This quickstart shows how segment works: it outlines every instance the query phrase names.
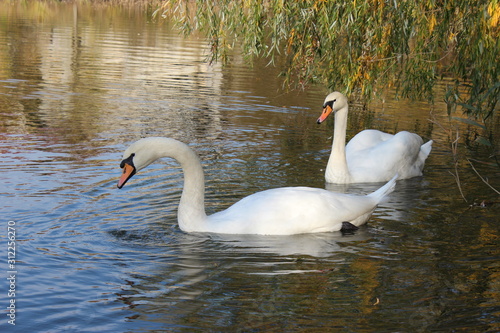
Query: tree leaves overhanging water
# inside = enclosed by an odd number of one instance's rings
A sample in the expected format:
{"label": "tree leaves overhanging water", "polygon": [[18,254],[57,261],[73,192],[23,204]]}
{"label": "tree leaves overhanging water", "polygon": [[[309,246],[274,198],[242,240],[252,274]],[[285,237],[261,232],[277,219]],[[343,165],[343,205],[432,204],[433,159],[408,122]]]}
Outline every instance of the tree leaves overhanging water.
{"label": "tree leaves overhanging water", "polygon": [[202,31],[208,36],[211,46],[211,61],[229,61],[232,50],[240,46],[245,57],[267,57],[271,63],[284,54],[286,61],[282,66],[286,84],[291,87],[303,86],[315,82],[349,94],[355,92],[369,98],[375,93],[382,93],[394,88],[399,96],[412,98],[433,100],[433,86],[445,76],[449,83],[446,98],[450,112],[460,105],[467,114],[486,119],[491,117],[498,102],[500,91],[498,62],[500,46],[500,4],[498,0],[387,1],[383,0],[339,1],[310,0],[306,1],[261,0],[169,1],[163,3],[156,13],[175,20],[184,32]]}

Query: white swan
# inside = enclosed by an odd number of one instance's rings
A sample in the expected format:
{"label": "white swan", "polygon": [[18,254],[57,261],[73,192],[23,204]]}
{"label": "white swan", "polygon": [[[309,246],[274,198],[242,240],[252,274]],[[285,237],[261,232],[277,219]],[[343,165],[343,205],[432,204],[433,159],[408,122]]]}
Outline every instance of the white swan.
{"label": "white swan", "polygon": [[419,135],[405,131],[400,132],[394,135],[375,130],[365,130],[360,132],[345,145],[348,109],[348,102],[346,97],[339,92],[333,92],[326,97],[323,107],[323,111],[316,123],[321,124],[333,111],[335,115],[335,124],[332,150],[325,173],[326,182],[341,184],[371,182],[382,182],[391,179],[395,174],[399,175],[398,179],[404,179],[421,176],[425,161],[432,148],[432,139],[424,144],[422,139]]}
{"label": "white swan", "polygon": [[209,216],[205,214],[204,199],[204,175],[198,155],[184,143],[170,138],[152,137],[141,139],[134,143],[125,151],[120,165],[124,172],[118,182],[118,188],[122,188],[127,181],[137,172],[162,157],[171,157],[179,162],[184,172],[184,186],[178,209],[178,222],[181,229],[186,232],[208,232],[230,234],[249,234],[286,235],[306,233],[341,231],[343,227],[356,227],[366,222],[382,199],[394,189],[396,177],[376,191],[368,195],[351,195],[331,192],[323,189],[304,187],[289,187],[266,190],[247,196],[227,209]]}

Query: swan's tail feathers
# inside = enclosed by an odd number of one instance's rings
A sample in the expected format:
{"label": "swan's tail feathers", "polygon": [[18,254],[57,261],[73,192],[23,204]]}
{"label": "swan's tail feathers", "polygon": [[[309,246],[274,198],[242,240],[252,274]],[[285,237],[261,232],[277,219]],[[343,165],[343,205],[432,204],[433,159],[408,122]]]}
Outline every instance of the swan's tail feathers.
{"label": "swan's tail feathers", "polygon": [[377,202],[381,202],[387,195],[394,191],[395,187],[396,181],[399,175],[397,173],[395,176],[384,185],[380,188],[374,192],[368,195],[369,196],[375,198]]}
{"label": "swan's tail feathers", "polygon": [[429,155],[432,149],[433,140],[430,140],[421,146],[419,156],[420,160],[425,161]]}

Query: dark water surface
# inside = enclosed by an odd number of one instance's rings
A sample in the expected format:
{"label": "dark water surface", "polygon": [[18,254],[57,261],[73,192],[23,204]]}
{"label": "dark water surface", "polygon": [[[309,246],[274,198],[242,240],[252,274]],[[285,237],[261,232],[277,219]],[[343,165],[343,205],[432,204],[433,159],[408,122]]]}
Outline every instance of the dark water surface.
{"label": "dark water surface", "polygon": [[[143,8],[74,6],[66,3],[0,1],[0,186],[2,226],[0,234],[0,308],[0,331],[39,332],[255,331],[404,332],[450,331],[471,332],[500,332],[500,226],[498,206],[468,208],[471,202],[498,198],[467,165],[461,165],[461,182],[469,204],[463,202],[452,175],[453,159],[445,130],[427,120],[432,116],[446,124],[446,108],[437,97],[435,106],[420,102],[385,100],[364,108],[354,102],[350,114],[348,136],[368,127],[389,131],[410,130],[436,142],[422,177],[399,182],[389,201],[376,210],[369,223],[353,235],[325,234],[275,237],[187,234],[178,230],[176,210],[182,187],[182,173],[173,160],[164,160],[139,173],[123,190],[116,189],[122,152],[130,143],[143,136],[169,136],[190,144],[201,155],[207,178],[207,212],[212,213],[259,189],[299,185],[325,187],[323,173],[330,149],[333,124],[315,125],[327,89],[312,86],[304,92],[283,93],[278,69],[257,62],[250,69],[237,55],[228,67],[206,64],[207,46],[203,37],[182,37],[167,22],[153,22]],[[368,193],[380,184],[326,188],[355,193]],[[9,252],[9,225],[15,233],[15,263],[8,262]],[[478,165],[479,171],[490,175],[490,182],[499,186],[499,174]],[[10,313],[15,315],[15,326],[8,323]],[[7,309],[14,300],[15,310]]]}

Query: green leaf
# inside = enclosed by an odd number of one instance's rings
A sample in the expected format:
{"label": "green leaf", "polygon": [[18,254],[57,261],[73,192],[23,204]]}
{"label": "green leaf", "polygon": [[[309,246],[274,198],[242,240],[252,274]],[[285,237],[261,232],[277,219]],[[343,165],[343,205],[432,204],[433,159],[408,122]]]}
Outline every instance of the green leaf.
{"label": "green leaf", "polygon": [[478,108],[468,104],[462,103],[456,103],[466,109],[476,112],[480,111],[478,109]]}
{"label": "green leaf", "polygon": [[487,139],[484,137],[480,136],[476,138],[475,141],[476,142],[482,145],[490,147],[492,146],[491,142]]}
{"label": "green leaf", "polygon": [[452,117],[452,119],[459,121],[466,124],[476,126],[486,130],[486,127],[483,125],[473,120],[469,119],[462,118],[456,117]]}

